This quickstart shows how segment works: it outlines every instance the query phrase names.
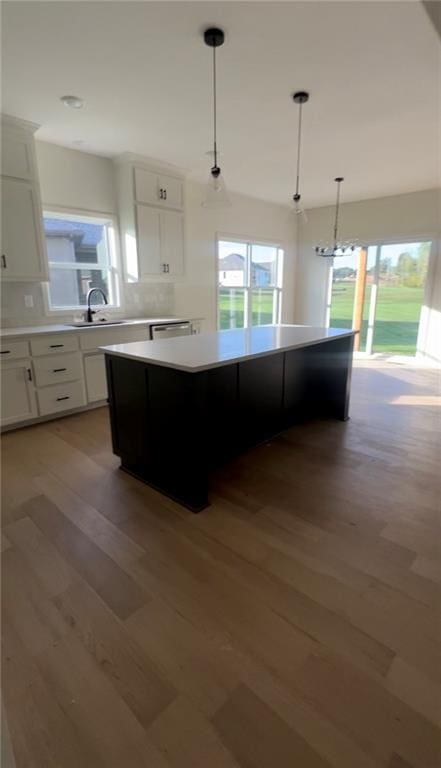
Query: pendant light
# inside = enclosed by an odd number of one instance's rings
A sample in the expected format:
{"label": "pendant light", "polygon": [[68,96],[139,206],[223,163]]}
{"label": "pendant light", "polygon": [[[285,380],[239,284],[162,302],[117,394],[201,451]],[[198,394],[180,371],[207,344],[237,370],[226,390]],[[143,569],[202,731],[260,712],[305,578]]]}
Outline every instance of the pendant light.
{"label": "pendant light", "polygon": [[207,46],[213,48],[213,165],[210,170],[205,199],[202,204],[206,208],[219,208],[231,205],[221,171],[218,165],[217,132],[217,90],[216,67],[216,48],[220,47],[224,42],[225,37],[224,33],[221,29],[212,27],[204,31],[204,40]]}
{"label": "pendant light", "polygon": [[333,240],[331,244],[317,245],[315,249],[316,254],[321,256],[330,258],[347,255],[349,252],[353,252],[357,248],[355,244],[340,241],[338,236],[339,216],[341,184],[345,179],[342,177],[337,177],[333,180],[337,183],[337,189],[336,204]]}
{"label": "pendant light", "polygon": [[305,91],[298,91],[293,94],[293,99],[295,103],[299,105],[298,129],[297,144],[297,161],[296,184],[295,194],[293,196],[294,206],[294,212],[303,216],[305,223],[307,222],[307,216],[301,201],[300,186],[300,170],[301,148],[302,124],[302,110],[303,106],[309,99],[309,93]]}

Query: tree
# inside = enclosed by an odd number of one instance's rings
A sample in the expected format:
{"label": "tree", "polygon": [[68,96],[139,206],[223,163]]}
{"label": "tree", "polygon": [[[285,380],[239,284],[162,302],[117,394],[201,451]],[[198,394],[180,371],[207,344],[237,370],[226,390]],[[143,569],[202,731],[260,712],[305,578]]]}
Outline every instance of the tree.
{"label": "tree", "polygon": [[388,277],[392,274],[393,270],[392,265],[392,259],[389,257],[382,257],[380,260],[379,268],[380,276],[388,276]]}
{"label": "tree", "polygon": [[419,244],[417,251],[417,271],[419,279],[418,286],[423,286],[426,278],[429,260],[431,242],[424,242]]}
{"label": "tree", "polygon": [[417,267],[417,259],[413,257],[410,253],[405,252],[399,255],[396,270],[397,277],[400,285],[408,287],[417,287],[420,285]]}

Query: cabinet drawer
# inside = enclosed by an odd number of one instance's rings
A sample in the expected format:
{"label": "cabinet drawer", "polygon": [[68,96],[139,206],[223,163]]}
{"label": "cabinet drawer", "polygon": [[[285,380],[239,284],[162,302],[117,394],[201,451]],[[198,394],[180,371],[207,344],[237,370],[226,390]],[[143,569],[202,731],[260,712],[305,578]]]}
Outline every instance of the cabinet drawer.
{"label": "cabinet drawer", "polygon": [[65,352],[72,352],[78,350],[79,346],[77,336],[72,336],[63,334],[35,338],[31,340],[31,348],[32,354],[36,356],[53,354],[57,354]]}
{"label": "cabinet drawer", "polygon": [[23,358],[28,357],[29,353],[29,345],[27,341],[14,341],[8,342],[3,340],[0,345],[0,360],[5,361],[13,359],[19,359]]}
{"label": "cabinet drawer", "polygon": [[86,405],[85,399],[84,388],[82,382],[78,381],[73,383],[61,384],[44,388],[37,391],[40,415],[44,416],[49,414],[69,410]]}
{"label": "cabinet drawer", "polygon": [[132,341],[144,341],[150,339],[150,327],[147,325],[140,328],[134,328],[122,327],[92,331],[88,331],[80,336],[80,345],[82,349],[95,349],[102,346],[131,342]]}
{"label": "cabinet drawer", "polygon": [[82,371],[81,358],[78,352],[68,354],[60,354],[47,357],[42,357],[33,361],[36,386],[39,387],[66,381],[72,381],[82,378]]}

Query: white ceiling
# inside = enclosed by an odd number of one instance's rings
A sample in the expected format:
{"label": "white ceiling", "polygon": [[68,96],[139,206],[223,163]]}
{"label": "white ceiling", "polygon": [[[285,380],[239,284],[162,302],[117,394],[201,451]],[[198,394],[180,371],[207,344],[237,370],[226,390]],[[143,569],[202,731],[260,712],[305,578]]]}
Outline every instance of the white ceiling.
{"label": "white ceiling", "polygon": [[[202,42],[201,31],[212,23],[224,27],[227,39],[218,56],[219,142],[225,179],[230,189],[283,204],[289,202],[293,192],[297,110],[289,95],[300,88],[311,92],[311,100],[304,108],[303,196],[306,208],[334,201],[336,174],[345,176],[343,199],[354,200],[436,187],[439,183],[440,43],[421,2],[314,2],[3,2],[3,111],[39,123],[37,138],[110,157],[129,150],[191,169],[194,178],[206,179],[210,161],[205,155],[211,144],[211,52]],[[63,94],[81,95],[87,102],[82,110],[67,109],[58,99]]]}

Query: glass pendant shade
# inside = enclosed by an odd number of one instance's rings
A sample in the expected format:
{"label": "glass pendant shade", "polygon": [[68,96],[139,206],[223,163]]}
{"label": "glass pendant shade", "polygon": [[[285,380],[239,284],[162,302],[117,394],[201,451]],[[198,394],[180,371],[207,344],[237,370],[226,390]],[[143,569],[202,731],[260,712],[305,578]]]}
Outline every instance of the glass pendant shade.
{"label": "glass pendant shade", "polygon": [[202,205],[203,207],[216,209],[219,208],[228,207],[232,205],[228,195],[224,179],[221,172],[216,176],[210,171],[209,177],[206,189],[206,195]]}

